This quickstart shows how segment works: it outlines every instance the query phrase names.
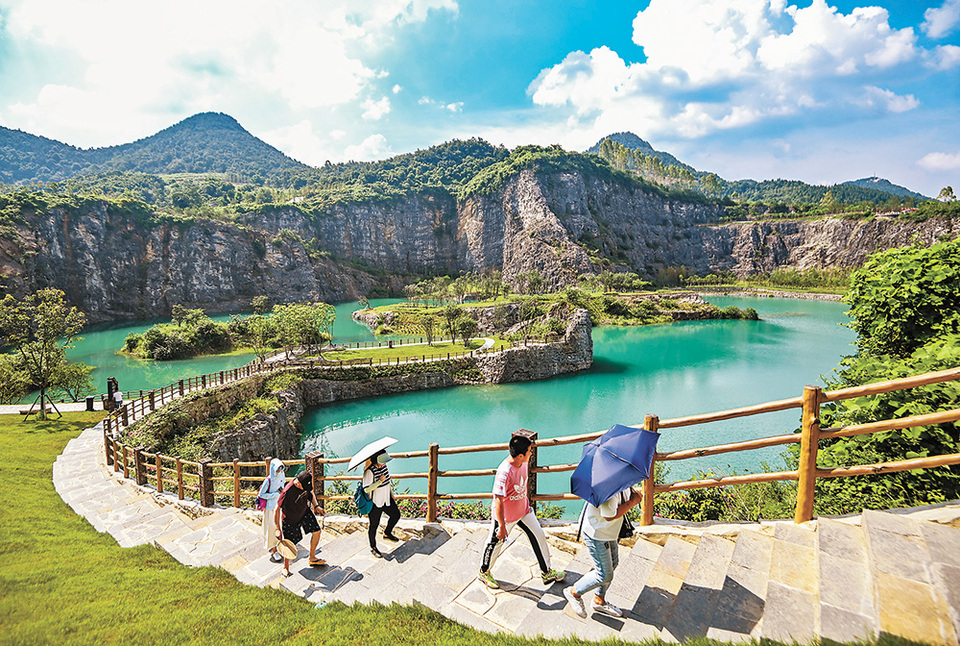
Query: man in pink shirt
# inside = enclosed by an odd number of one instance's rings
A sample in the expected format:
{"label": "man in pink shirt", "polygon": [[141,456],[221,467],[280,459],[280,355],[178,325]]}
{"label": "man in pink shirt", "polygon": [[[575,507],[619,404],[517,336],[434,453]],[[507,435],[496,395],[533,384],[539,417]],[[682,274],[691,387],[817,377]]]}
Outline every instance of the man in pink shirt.
{"label": "man in pink shirt", "polygon": [[504,459],[498,468],[493,489],[492,517],[493,521],[491,535],[485,547],[478,577],[488,588],[496,589],[500,586],[491,571],[512,529],[518,525],[527,536],[537,559],[543,583],[562,581],[566,572],[551,569],[549,550],[544,533],[530,505],[528,495],[528,464],[531,454],[532,442],[523,436],[513,436],[509,443],[510,456]]}

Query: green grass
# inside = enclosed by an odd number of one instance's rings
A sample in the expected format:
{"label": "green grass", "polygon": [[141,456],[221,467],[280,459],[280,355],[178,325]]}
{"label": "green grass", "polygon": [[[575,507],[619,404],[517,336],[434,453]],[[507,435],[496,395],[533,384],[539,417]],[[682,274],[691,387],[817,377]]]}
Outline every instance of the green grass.
{"label": "green grass", "polygon": [[[466,346],[460,342],[452,343],[448,341],[435,343],[429,346],[425,344],[396,345],[392,348],[387,347],[388,341],[383,341],[383,347],[377,348],[365,348],[335,351],[324,351],[323,357],[332,361],[345,361],[359,359],[373,359],[375,363],[379,360],[390,360],[418,358],[425,355],[444,356],[448,353],[452,355],[465,353],[480,348],[483,344],[482,340],[474,339]],[[510,343],[495,338],[494,351],[510,346]]]}
{"label": "green grass", "polygon": [[55,492],[51,478],[52,464],[68,441],[99,419],[101,413],[69,413],[60,420],[24,423],[17,415],[0,415],[0,489],[4,499],[0,520],[0,644],[202,643],[207,644],[471,644],[588,643],[577,641],[526,640],[511,636],[494,636],[461,626],[423,607],[346,606],[336,603],[317,611],[311,602],[283,591],[245,586],[225,571],[213,567],[191,568],[180,564],[163,550],[149,546],[121,549],[110,535],[98,533],[86,520],[74,514]]}

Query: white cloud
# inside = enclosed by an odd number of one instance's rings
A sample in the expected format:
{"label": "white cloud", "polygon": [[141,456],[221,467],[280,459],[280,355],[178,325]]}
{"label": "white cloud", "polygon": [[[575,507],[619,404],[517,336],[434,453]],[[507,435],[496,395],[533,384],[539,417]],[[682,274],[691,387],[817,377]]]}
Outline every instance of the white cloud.
{"label": "white cloud", "polygon": [[392,91],[393,94],[398,94],[402,91],[402,87],[398,84],[397,84],[393,86]]}
{"label": "white cloud", "polygon": [[[213,109],[236,113],[248,109],[284,113],[295,120],[307,111],[352,104],[388,73],[367,63],[364,59],[389,43],[399,26],[422,21],[435,11],[457,12],[455,0],[377,0],[360,3],[344,0],[309,3],[279,0],[268,7],[255,0],[169,0],[161,4],[106,0],[78,3],[59,0],[0,0],[3,16],[0,35],[8,48],[30,52],[33,59],[18,56],[0,68],[0,96],[17,97],[13,106],[0,101],[4,115],[17,121],[13,125],[83,145],[106,145],[149,134],[195,112]],[[36,81],[35,66],[50,70],[56,79]],[[374,118],[386,114],[383,102],[366,111]],[[33,95],[26,95],[23,86],[33,87]]]}
{"label": "white cloud", "polygon": [[864,100],[864,104],[870,106],[879,106],[889,112],[894,113],[899,113],[908,111],[914,109],[919,106],[920,102],[914,95],[906,95],[902,96],[888,90],[881,88],[872,86],[865,88]]}
{"label": "white cloud", "polygon": [[931,38],[940,38],[949,34],[960,24],[960,0],[945,0],[943,4],[938,8],[929,8],[925,11],[924,16],[925,20],[921,27],[925,34]]}
{"label": "white cloud", "polygon": [[536,104],[544,106],[571,106],[581,128],[602,124],[609,131],[630,129],[650,135],[696,137],[720,130],[739,128],[770,119],[788,117],[812,110],[881,108],[894,113],[914,108],[919,103],[913,95],[901,96],[874,86],[886,72],[930,55],[919,48],[913,29],[892,29],[887,11],[878,7],[856,8],[846,15],[818,0],[801,9],[782,0],[653,0],[633,20],[633,39],[647,57],[643,63],[629,63],[608,47],[569,53],[559,64],[541,71],[528,90]]}
{"label": "white cloud", "polygon": [[953,45],[944,45],[936,47],[930,57],[929,64],[936,69],[941,70],[948,70],[960,66],[960,47]]}
{"label": "white cloud", "polygon": [[359,161],[368,161],[382,159],[389,157],[394,154],[383,134],[379,134],[370,135],[359,144],[354,146],[348,146],[344,151],[344,159]]}
{"label": "white cloud", "polygon": [[364,111],[361,116],[365,120],[378,120],[390,112],[391,106],[389,99],[387,97],[383,97],[376,102],[370,99],[366,100],[361,103],[361,107]]}
{"label": "white cloud", "polygon": [[929,171],[947,171],[960,170],[960,151],[954,153],[934,152],[926,155],[917,162],[919,166]]}
{"label": "white cloud", "polygon": [[445,109],[451,112],[456,113],[462,112],[463,107],[464,103],[462,102],[453,102],[455,103],[450,103],[445,106]]}

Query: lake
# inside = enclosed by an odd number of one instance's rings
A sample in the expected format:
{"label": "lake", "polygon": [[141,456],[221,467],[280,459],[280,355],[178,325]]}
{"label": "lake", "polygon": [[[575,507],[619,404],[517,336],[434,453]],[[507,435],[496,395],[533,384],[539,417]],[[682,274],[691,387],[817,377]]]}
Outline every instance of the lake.
{"label": "lake", "polygon": [[[399,440],[392,450],[401,452],[425,449],[433,441],[444,447],[504,442],[516,428],[535,430],[541,439],[602,430],[617,424],[639,425],[648,413],[664,419],[716,411],[799,396],[805,384],[824,385],[821,377],[835,370],[842,356],[853,353],[854,332],[840,325],[847,321],[844,303],[793,299],[711,297],[707,300],[720,306],[755,307],[762,320],[695,321],[635,328],[599,327],[593,329],[595,363],[592,370],[539,382],[461,387],[348,402],[310,409],[304,419],[303,451],[321,450],[328,456],[348,456],[370,441],[387,434]],[[664,430],[658,448],[662,450],[697,447],[791,432],[799,426],[799,409],[694,427]],[[699,470],[728,473],[758,470],[759,461],[767,461],[775,471],[784,467],[780,456],[783,447],[673,462],[668,480],[685,479]],[[504,455],[483,453],[441,457],[440,470],[494,467]],[[489,491],[492,479],[488,477],[441,479],[439,489],[472,492]],[[542,449],[540,463],[569,463],[579,460],[579,446]],[[568,492],[569,474],[538,475],[541,493]],[[425,458],[391,462],[393,472],[425,472]],[[402,488],[425,492],[426,481],[402,480]]]}

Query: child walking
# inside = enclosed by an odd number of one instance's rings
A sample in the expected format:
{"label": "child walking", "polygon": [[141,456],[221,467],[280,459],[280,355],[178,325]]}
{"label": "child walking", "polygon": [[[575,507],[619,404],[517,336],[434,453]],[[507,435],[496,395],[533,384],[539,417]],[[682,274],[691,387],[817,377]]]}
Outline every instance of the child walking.
{"label": "child walking", "polygon": [[567,573],[551,569],[549,548],[543,531],[530,504],[527,491],[528,477],[528,467],[532,446],[531,440],[521,436],[513,436],[509,443],[509,457],[505,458],[498,468],[493,489],[492,516],[493,521],[490,537],[483,551],[478,579],[491,589],[499,589],[499,584],[492,574],[492,569],[505,544],[506,539],[514,527],[519,526],[528,537],[541,571],[542,583],[562,581]]}

